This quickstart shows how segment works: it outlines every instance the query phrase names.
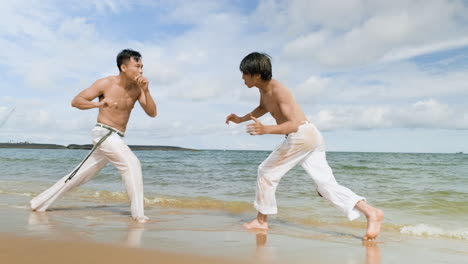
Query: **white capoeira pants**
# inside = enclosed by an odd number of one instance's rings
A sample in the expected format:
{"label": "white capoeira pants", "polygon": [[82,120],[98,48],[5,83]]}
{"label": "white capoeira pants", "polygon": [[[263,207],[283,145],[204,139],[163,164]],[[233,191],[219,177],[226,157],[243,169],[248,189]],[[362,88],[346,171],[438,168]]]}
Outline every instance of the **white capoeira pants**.
{"label": "white capoeira pants", "polygon": [[326,160],[325,145],[323,137],[317,128],[312,124],[307,122],[298,128],[297,132],[289,134],[285,140],[272,152],[266,160],[259,165],[257,179],[256,198],[254,202],[254,206],[261,214],[277,214],[277,205],[275,195],[276,188],[282,177],[299,162],[315,183],[318,193],[338,208],[342,210],[349,220],[354,220],[360,216],[360,212],[354,207],[357,203],[365,198],[357,195],[349,189],[338,184]]}
{"label": "white capoeira pants", "polygon": [[[110,162],[119,170],[125,185],[127,193],[131,203],[131,212],[132,218],[140,222],[144,222],[148,219],[144,214],[144,206],[143,183],[140,161],[124,141],[117,133],[118,132],[123,135],[123,133],[115,129],[108,138],[103,141],[83,164],[76,174],[68,181],[70,174],[65,176],[52,186],[31,200],[30,203],[31,209],[38,211],[45,211],[51,204],[68,191],[87,182]],[[102,138],[108,134],[110,130],[106,128],[96,126],[92,132],[93,144],[96,144]]]}

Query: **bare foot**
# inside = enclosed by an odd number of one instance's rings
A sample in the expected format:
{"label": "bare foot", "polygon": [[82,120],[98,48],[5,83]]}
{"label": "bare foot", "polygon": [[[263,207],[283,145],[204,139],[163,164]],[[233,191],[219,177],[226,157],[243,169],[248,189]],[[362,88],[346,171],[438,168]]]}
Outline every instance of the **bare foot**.
{"label": "bare foot", "polygon": [[259,219],[255,219],[251,221],[247,223],[246,223],[242,226],[245,226],[243,227],[250,230],[255,229],[268,230],[268,223],[266,222],[261,223],[257,220]]}
{"label": "bare foot", "polygon": [[384,213],[381,209],[373,208],[369,213],[367,217],[367,231],[363,238],[363,240],[368,241],[374,240],[379,234],[381,229],[381,225],[384,217]]}
{"label": "bare foot", "polygon": [[142,217],[138,217],[134,218],[135,221],[139,223],[145,223],[149,221],[149,218],[145,216],[140,216]]}
{"label": "bare foot", "polygon": [[[247,231],[253,234],[258,235],[267,235],[269,230],[267,229],[259,229],[254,228],[252,229],[247,229]],[[245,228],[248,228],[246,227],[245,226],[247,225],[247,223],[243,225]]]}
{"label": "bare foot", "polygon": [[34,199],[32,199],[29,204],[32,211],[38,212],[42,212],[47,211],[42,207],[36,202],[34,202]]}

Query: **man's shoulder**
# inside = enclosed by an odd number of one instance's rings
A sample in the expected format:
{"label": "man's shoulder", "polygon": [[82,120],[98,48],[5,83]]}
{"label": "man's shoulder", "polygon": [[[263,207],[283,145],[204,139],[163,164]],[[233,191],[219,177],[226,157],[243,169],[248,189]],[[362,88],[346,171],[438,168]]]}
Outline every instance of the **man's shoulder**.
{"label": "man's shoulder", "polygon": [[272,91],[275,93],[282,93],[290,91],[288,87],[277,80],[272,80],[271,83],[272,87]]}
{"label": "man's shoulder", "polygon": [[104,84],[109,84],[114,83],[118,81],[118,77],[116,76],[108,76],[97,80],[97,82],[100,82]]}
{"label": "man's shoulder", "polygon": [[97,80],[95,83],[97,85],[103,88],[109,87],[115,84],[118,80],[117,81],[117,76],[108,76]]}

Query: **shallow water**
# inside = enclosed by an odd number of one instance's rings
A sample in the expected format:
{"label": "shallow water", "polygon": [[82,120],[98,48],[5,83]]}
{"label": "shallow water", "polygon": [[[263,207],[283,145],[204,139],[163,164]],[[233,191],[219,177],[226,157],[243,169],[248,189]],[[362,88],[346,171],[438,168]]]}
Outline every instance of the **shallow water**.
{"label": "shallow water", "polygon": [[[456,154],[363,153],[351,153],[329,152],[327,158],[339,183],[366,197],[369,203],[384,210],[386,214],[384,229],[397,235],[407,235],[422,239],[442,238],[468,242],[468,155]],[[254,197],[257,166],[268,156],[269,152],[263,151],[139,151],[135,152],[141,161],[144,177],[146,210],[166,208],[171,209],[211,210],[240,215],[255,215],[252,203]],[[88,152],[83,150],[46,150],[0,149],[0,203],[6,206],[26,206],[25,202],[48,187],[75,167]],[[330,230],[350,229],[359,234],[365,226],[365,217],[351,223],[325,200],[317,195],[312,180],[298,165],[282,179],[277,191],[279,214],[274,219],[281,223],[313,228],[326,226]],[[100,205],[126,204],[128,200],[118,171],[110,164],[91,181],[57,202],[53,207],[78,207],[85,203]]]}

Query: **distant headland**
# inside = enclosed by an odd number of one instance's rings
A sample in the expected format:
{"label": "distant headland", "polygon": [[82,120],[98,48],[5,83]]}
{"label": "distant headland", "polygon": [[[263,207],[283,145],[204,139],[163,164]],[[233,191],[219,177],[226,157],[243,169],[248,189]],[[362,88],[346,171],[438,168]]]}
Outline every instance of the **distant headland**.
{"label": "distant headland", "polygon": [[[93,145],[89,144],[80,145],[78,144],[71,144],[66,146],[62,145],[54,144],[44,144],[38,143],[22,142],[17,143],[0,143],[0,148],[6,148],[29,149],[82,149],[87,150],[91,149]],[[133,150],[157,150],[188,151],[197,151],[196,149],[192,149],[173,146],[169,146],[147,145],[128,145]]]}

